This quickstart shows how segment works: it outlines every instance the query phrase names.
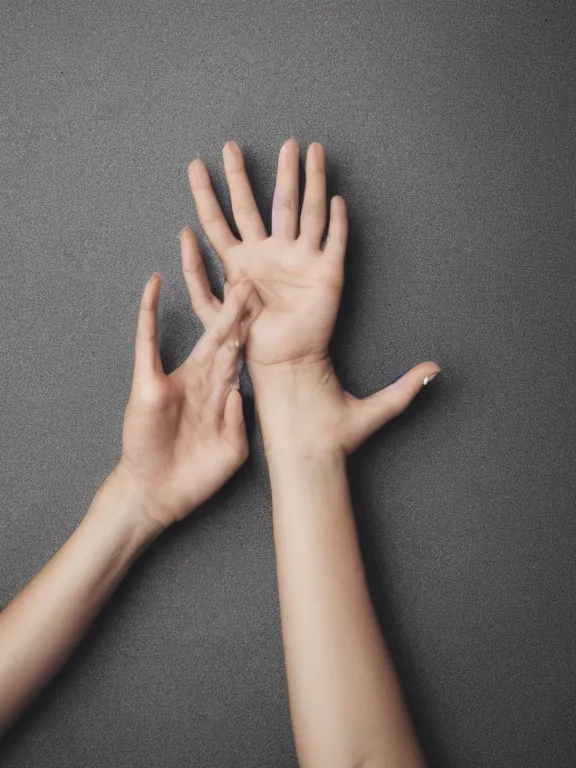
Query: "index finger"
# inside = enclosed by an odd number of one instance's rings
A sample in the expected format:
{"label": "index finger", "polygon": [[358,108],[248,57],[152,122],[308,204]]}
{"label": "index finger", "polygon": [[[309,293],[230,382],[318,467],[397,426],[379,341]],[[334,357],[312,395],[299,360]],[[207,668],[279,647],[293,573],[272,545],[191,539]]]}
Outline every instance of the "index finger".
{"label": "index finger", "polygon": [[190,357],[198,364],[205,364],[223,346],[227,344],[236,351],[245,343],[249,323],[244,322],[245,317],[253,317],[254,313],[252,300],[255,290],[252,282],[245,279],[231,288],[213,325],[201,338],[193,350]]}
{"label": "index finger", "polygon": [[189,182],[197,210],[200,223],[209,241],[216,251],[219,257],[224,261],[227,250],[239,242],[234,236],[223,213],[211,184],[210,178],[206,167],[201,159],[197,158],[188,165]]}

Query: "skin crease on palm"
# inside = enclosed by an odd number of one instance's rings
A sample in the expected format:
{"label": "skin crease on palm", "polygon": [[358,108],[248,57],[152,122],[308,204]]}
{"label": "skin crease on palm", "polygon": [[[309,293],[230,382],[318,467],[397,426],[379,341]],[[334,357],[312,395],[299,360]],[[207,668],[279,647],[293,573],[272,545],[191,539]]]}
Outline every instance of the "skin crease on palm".
{"label": "skin crease on palm", "polygon": [[[421,363],[382,391],[362,400],[343,391],[333,370],[328,352],[328,345],[333,331],[343,286],[343,268],[347,236],[346,204],[341,196],[332,196],[327,237],[323,243],[327,220],[326,180],[324,150],[319,143],[310,144],[306,159],[306,181],[302,209],[299,217],[299,150],[295,139],[290,139],[282,147],[279,156],[272,212],[272,233],[268,235],[255,201],[240,148],[232,141],[224,145],[223,158],[234,218],[241,240],[232,233],[213,190],[205,163],[197,157],[188,167],[190,185],[202,228],[224,266],[227,283],[233,286],[246,279],[253,281],[263,306],[247,334],[246,357],[258,399],[265,400],[267,391],[280,390],[289,382],[292,390],[298,380],[299,414],[304,405],[326,439],[327,447],[351,452],[372,433],[406,408],[423,384],[441,370],[434,362]],[[183,268],[194,310],[208,329],[215,320],[221,305],[210,289],[196,238],[189,226],[181,232]]]}

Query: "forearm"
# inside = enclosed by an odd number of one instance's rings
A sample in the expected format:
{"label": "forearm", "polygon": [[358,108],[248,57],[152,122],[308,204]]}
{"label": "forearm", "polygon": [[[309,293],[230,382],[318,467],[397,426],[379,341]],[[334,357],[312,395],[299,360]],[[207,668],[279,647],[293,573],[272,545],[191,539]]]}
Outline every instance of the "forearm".
{"label": "forearm", "polygon": [[19,594],[0,615],[0,734],[8,728],[26,706],[62,666],[134,560],[142,550],[161,531],[148,523],[136,496],[114,471],[96,495],[86,516],[70,538],[52,559]]}
{"label": "forearm", "polygon": [[294,409],[294,399],[277,398],[274,412],[267,408],[265,394],[259,408],[271,477],[280,602],[291,712],[300,765],[310,767],[393,766],[397,768],[413,768],[424,765],[398,683],[381,634],[368,592],[349,495],[343,450],[328,445],[311,411],[300,421]]}

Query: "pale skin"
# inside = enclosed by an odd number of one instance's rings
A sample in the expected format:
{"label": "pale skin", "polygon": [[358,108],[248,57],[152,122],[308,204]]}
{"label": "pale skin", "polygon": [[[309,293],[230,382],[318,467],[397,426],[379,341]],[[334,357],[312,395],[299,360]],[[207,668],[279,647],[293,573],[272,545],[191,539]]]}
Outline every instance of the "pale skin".
{"label": "pale skin", "polygon": [[0,614],[0,735],[6,731],[28,704],[61,667],[137,556],[170,524],[185,517],[222,486],[247,458],[248,446],[240,396],[236,386],[239,353],[251,323],[259,309],[259,301],[249,280],[231,290],[218,317],[196,346],[186,361],[170,375],[163,373],[158,347],[157,324],[160,278],[156,273],[145,286],[138,315],[133,383],[125,414],[121,459],[97,493],[83,521],[63,547]]}
{"label": "pale skin", "polygon": [[229,288],[223,304],[212,295],[194,234],[188,226],[180,233],[183,270],[193,305],[208,330],[187,361],[169,376],[163,373],[157,345],[157,311],[160,283],[156,274],[146,286],[139,311],[133,386],[125,415],[122,458],[97,494],[82,524],[56,555],[0,615],[0,735],[59,669],[138,554],[171,523],[184,517],[216,491],[246,459],[248,448],[239,392],[235,389],[239,347],[245,343],[271,478],[281,614],[292,721],[300,764],[305,767],[353,768],[383,766],[418,768],[424,764],[396,677],[368,595],[348,491],[344,458],[377,429],[404,410],[424,385],[440,371],[434,362],[421,363],[381,392],[361,401],[341,389],[327,352],[341,295],[347,232],[346,207],[341,197],[332,198],[327,243],[322,245],[326,219],[326,186],[322,146],[313,143],[307,153],[305,198],[300,216],[298,209],[298,146],[290,139],[280,152],[270,237],[257,210],[238,146],[231,142],[224,149],[224,163],[240,240],[234,237],[220,209],[204,164],[198,159],[189,165],[190,182],[202,226],[224,265]]}
{"label": "pale skin", "polygon": [[[416,395],[441,369],[432,361],[420,363],[392,385],[360,401],[341,388],[327,352],[342,291],[347,232],[346,206],[341,196],[331,198],[327,243],[322,245],[327,219],[325,160],[322,145],[312,144],[307,151],[305,194],[300,214],[298,198],[298,145],[290,139],[280,151],[269,236],[253,197],[240,148],[232,141],[225,146],[223,156],[235,222],[241,239],[236,239],[223,215],[204,163],[198,158],[189,165],[189,181],[202,228],[222,262],[230,287],[251,280],[264,306],[248,332],[246,357],[253,384],[271,480],[282,628],[292,722],[299,761],[302,768],[420,768],[424,762],[388,652],[371,603],[362,564],[347,483],[345,457],[368,437],[406,408]],[[187,227],[182,233],[184,271],[195,310],[207,328],[216,322],[222,305],[211,293],[193,231]]]}

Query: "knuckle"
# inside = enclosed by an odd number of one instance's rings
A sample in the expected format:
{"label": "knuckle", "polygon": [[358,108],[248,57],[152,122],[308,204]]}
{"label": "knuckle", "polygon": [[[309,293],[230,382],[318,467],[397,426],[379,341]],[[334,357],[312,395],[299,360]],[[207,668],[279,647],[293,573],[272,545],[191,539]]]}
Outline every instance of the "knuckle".
{"label": "knuckle", "polygon": [[325,214],[325,207],[321,200],[313,200],[307,202],[303,205],[302,212],[303,218],[311,218],[315,219],[319,218]]}
{"label": "knuckle", "polygon": [[215,212],[205,214],[198,218],[202,227],[210,226],[216,224],[220,222],[220,215]]}
{"label": "knuckle", "polygon": [[243,160],[239,159],[236,160],[237,164],[236,167],[227,169],[227,175],[230,177],[236,177],[245,175],[245,166]]}
{"label": "knuckle", "polygon": [[296,201],[294,197],[290,195],[284,195],[280,194],[277,199],[277,205],[278,209],[284,212],[288,213],[292,213],[296,208]]}

